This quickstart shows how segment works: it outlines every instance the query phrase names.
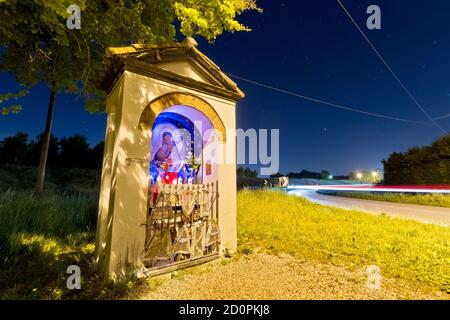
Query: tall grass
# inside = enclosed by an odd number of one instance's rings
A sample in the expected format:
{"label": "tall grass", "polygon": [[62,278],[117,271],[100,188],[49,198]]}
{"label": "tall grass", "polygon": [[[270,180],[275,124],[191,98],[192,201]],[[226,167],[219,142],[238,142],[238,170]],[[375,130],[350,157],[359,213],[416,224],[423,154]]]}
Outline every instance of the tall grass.
{"label": "tall grass", "polygon": [[433,286],[450,293],[450,228],[392,218],[385,216],[376,216],[318,205],[299,197],[277,192],[261,191],[241,191],[238,195],[238,223],[239,245],[241,249],[259,247],[276,252],[285,252],[301,259],[346,266],[352,269],[376,265],[380,267],[384,275]]}
{"label": "tall grass", "polygon": [[[49,167],[46,172],[46,177],[45,186],[47,191],[53,194],[76,195],[80,192],[84,194],[88,193],[94,195],[98,193],[101,174],[100,170],[71,168],[61,168]],[[35,186],[38,168],[37,167],[10,165],[0,165],[0,192],[11,190],[32,190]]]}
{"label": "tall grass", "polygon": [[[121,298],[144,280],[124,278],[114,283],[105,281],[99,277],[92,262],[95,247],[94,243],[96,224],[98,200],[98,195],[92,185],[90,189],[86,188],[87,192],[80,192],[80,187],[69,189],[60,189],[58,193],[49,194],[39,199],[34,197],[31,191],[7,191],[0,194],[0,299],[105,299]],[[67,268],[71,265],[78,265],[81,270],[81,290],[70,290],[66,288]]]}
{"label": "tall grass", "polygon": [[22,191],[7,191],[0,194],[0,234],[4,235],[22,232],[37,233],[50,236],[62,237],[74,232],[87,231],[91,231],[95,228],[97,212],[97,198],[91,195],[80,193],[69,197],[60,195],[48,195],[41,198],[36,198],[32,192]]}
{"label": "tall grass", "polygon": [[[364,267],[375,264],[381,267],[383,274],[437,287],[450,293],[450,229],[380,216],[374,216],[317,205],[297,197],[278,192],[264,191],[243,191],[238,193],[238,224],[239,246],[243,251],[261,247],[274,252],[286,252],[300,259],[343,265],[352,268]],[[88,299],[121,297],[140,281],[115,284],[101,282],[91,263],[94,247],[94,234],[97,209],[97,197],[90,194],[49,195],[37,200],[29,191],[8,191],[0,194],[0,298],[63,299],[81,298]],[[71,291],[66,288],[67,267],[73,264],[80,265],[82,272],[82,290]]]}
{"label": "tall grass", "polygon": [[360,192],[336,192],[335,195],[345,197],[370,200],[393,202],[400,203],[423,205],[442,207],[450,208],[450,195],[442,194],[417,194],[395,193],[382,193]]}
{"label": "tall grass", "polygon": [[97,198],[89,194],[78,194],[69,196],[57,195],[48,195],[38,199],[29,191],[7,191],[0,194],[0,298],[55,298],[70,297],[77,294],[67,290],[65,286],[66,270],[69,265],[76,264],[82,266],[86,279],[96,278],[89,266],[94,247],[93,241],[97,210]]}

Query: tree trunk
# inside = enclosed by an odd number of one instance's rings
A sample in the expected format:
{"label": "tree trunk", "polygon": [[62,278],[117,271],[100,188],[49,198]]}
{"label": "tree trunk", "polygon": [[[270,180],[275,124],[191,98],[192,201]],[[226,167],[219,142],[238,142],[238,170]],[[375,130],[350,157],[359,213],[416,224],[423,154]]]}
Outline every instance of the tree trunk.
{"label": "tree trunk", "polygon": [[48,107],[48,111],[45,129],[42,140],[42,145],[40,161],[37,179],[37,182],[35,188],[35,194],[38,196],[42,196],[44,191],[44,187],[46,167],[49,148],[52,126],[53,118],[55,103],[56,93],[54,83],[51,89],[49,103]]}

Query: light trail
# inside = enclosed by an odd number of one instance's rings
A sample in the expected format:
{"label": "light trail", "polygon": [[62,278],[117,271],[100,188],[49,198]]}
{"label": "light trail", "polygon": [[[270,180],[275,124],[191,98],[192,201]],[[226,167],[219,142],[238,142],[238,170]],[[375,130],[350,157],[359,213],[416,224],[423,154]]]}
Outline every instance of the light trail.
{"label": "light trail", "polygon": [[429,193],[446,194],[450,194],[450,186],[403,186],[399,187],[395,186],[376,186],[368,184],[356,185],[358,186],[352,185],[353,186],[347,185],[291,185],[287,187],[287,191],[294,190],[301,190],[324,191],[335,191],[366,192],[378,192],[401,193]]}

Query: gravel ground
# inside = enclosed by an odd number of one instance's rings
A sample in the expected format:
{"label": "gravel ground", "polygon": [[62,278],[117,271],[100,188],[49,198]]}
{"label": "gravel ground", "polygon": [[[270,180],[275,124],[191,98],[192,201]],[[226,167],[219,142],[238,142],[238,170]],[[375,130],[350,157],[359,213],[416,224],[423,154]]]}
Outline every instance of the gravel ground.
{"label": "gravel ground", "polygon": [[223,299],[242,300],[259,299],[263,300],[270,299],[308,300],[313,299],[450,299],[450,295],[436,290],[416,287],[411,284],[391,279],[383,278],[381,289],[368,289],[366,270],[351,271],[345,268],[326,264],[315,264],[300,261],[286,255],[277,256],[261,253],[256,253],[246,256],[237,257],[230,259],[222,259],[186,270],[180,271],[148,280],[150,286],[128,297],[134,299],[149,299],[153,300],[166,299],[200,300]]}

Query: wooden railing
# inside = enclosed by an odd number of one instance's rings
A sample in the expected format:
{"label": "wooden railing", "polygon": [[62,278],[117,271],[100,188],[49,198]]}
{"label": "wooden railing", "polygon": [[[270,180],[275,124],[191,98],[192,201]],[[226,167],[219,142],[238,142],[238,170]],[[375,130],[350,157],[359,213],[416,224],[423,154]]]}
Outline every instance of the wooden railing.
{"label": "wooden railing", "polygon": [[150,195],[151,198],[146,226],[146,237],[144,262],[147,268],[158,268],[185,261],[189,261],[210,255],[219,252],[220,236],[218,225],[218,182],[206,184],[194,185],[158,185],[157,192]]}

